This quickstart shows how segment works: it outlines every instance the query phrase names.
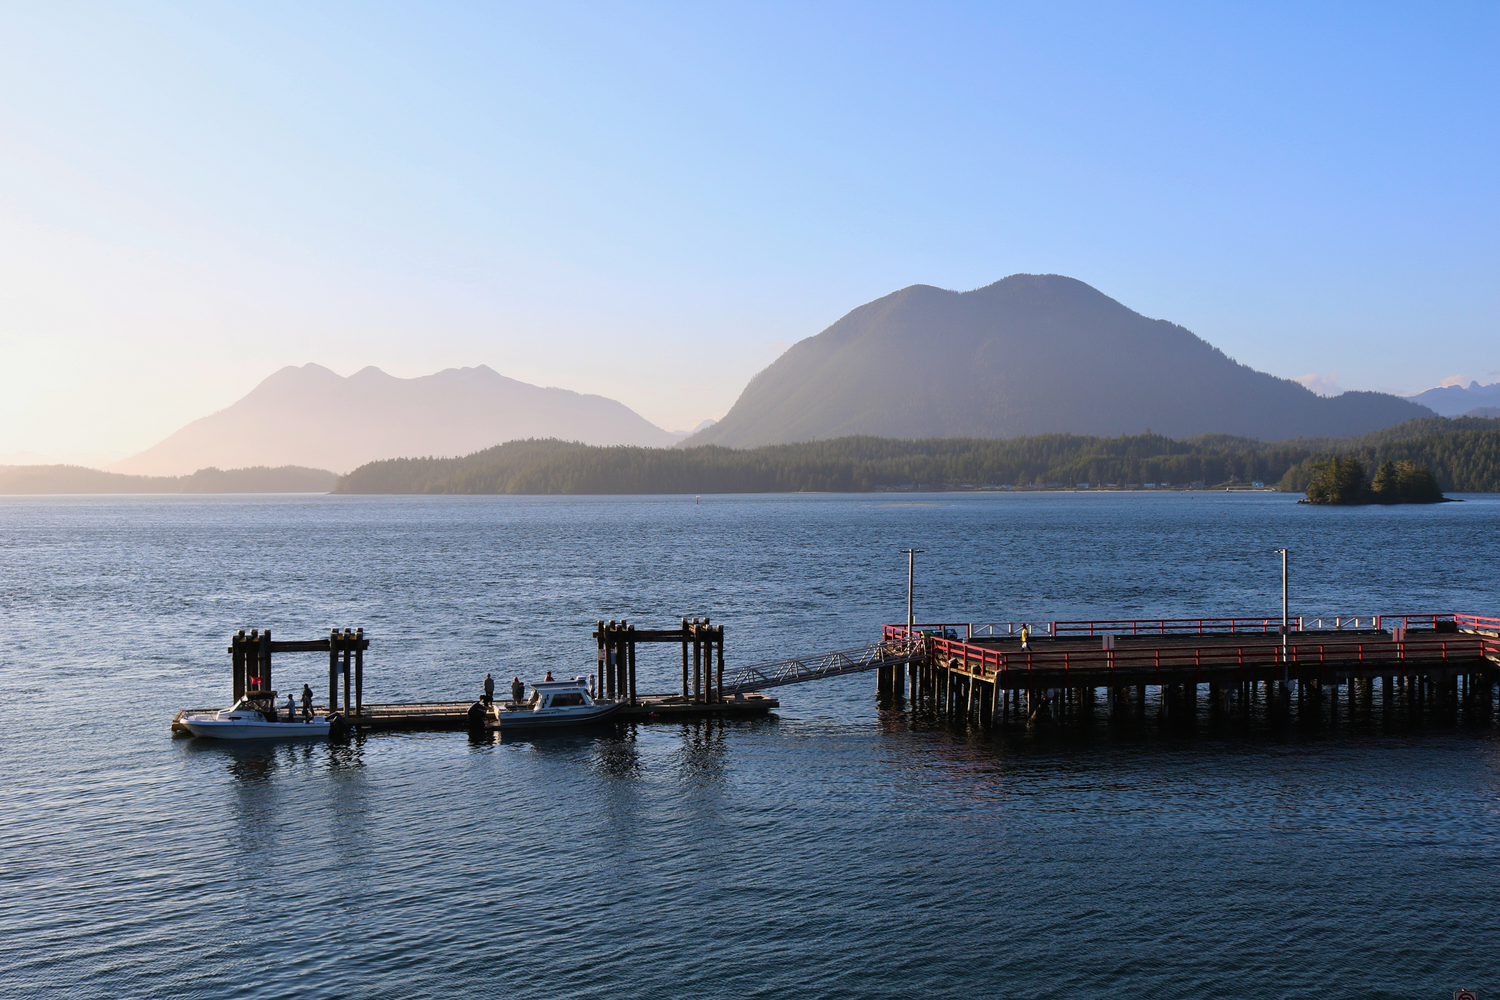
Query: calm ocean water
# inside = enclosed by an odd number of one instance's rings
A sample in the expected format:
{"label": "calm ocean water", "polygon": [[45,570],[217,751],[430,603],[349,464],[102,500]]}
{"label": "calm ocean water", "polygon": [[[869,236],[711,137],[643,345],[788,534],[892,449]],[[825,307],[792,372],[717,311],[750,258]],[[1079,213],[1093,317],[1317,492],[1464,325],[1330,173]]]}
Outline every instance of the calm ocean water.
{"label": "calm ocean water", "polygon": [[[1107,724],[963,735],[875,704],[872,674],[782,689],[783,709],[766,721],[635,726],[500,744],[456,734],[379,735],[338,744],[224,745],[168,737],[174,710],[226,701],[230,630],[270,626],[279,638],[315,637],[332,626],[363,626],[373,643],[366,665],[368,700],[475,696],[481,677],[590,669],[594,619],[623,617],[647,626],[705,613],[724,625],[731,664],[853,645],[905,614],[905,545],[918,546],[918,618],[959,621],[1276,613],[1279,603],[1278,545],[1292,547],[1293,613],[1500,612],[1495,580],[1500,497],[1430,508],[1306,509],[1279,494],[661,497],[649,498],[88,497],[0,499],[0,995],[23,997],[1201,997],[1449,997],[1457,987],[1499,991],[1500,745],[1494,728],[1460,723],[1215,728],[1206,718],[1192,732]],[[326,660],[288,655],[276,661],[280,690],[326,678]],[[676,667],[668,651],[642,655],[642,688],[670,689]]]}

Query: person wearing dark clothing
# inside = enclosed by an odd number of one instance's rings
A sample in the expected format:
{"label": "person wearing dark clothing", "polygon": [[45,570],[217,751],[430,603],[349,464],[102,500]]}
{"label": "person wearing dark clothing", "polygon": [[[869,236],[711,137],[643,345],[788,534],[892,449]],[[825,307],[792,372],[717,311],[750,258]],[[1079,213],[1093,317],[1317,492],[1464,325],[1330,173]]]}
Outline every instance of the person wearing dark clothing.
{"label": "person wearing dark clothing", "polygon": [[514,676],[511,685],[511,697],[513,702],[518,704],[524,701],[525,695],[525,684],[519,680],[519,676]]}
{"label": "person wearing dark clothing", "polygon": [[301,695],[302,713],[304,721],[310,721],[313,717],[313,693],[308,685],[304,684]]}
{"label": "person wearing dark clothing", "polygon": [[484,690],[484,702],[487,706],[492,704],[495,685],[492,676],[487,673],[483,686]]}

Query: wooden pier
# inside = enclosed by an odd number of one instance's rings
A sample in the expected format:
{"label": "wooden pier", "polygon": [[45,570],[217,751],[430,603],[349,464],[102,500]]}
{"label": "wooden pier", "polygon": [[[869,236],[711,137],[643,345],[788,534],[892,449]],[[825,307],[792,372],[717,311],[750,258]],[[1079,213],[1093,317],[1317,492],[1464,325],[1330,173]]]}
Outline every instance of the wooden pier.
{"label": "wooden pier", "polygon": [[917,626],[885,626],[885,642],[905,649],[920,642],[924,654],[903,665],[878,667],[877,692],[882,699],[911,702],[955,721],[971,721],[986,725],[1064,715],[1103,703],[1113,716],[1144,712],[1151,688],[1160,713],[1183,715],[1196,712],[1201,686],[1207,685],[1208,706],[1215,711],[1247,710],[1256,701],[1272,711],[1338,702],[1342,689],[1349,704],[1375,705],[1377,681],[1381,708],[1463,707],[1488,712],[1493,709],[1500,668],[1500,619],[1457,614],[1299,618],[1283,632],[1279,619],[1176,619],[1046,623],[1030,628],[1024,646],[1019,628],[945,623]]}

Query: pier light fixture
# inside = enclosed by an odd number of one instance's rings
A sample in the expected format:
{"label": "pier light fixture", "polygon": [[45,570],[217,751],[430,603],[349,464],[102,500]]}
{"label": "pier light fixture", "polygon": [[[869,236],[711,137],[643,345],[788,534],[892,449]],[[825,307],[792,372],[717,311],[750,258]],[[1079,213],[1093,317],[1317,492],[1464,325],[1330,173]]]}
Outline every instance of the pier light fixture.
{"label": "pier light fixture", "polygon": [[1289,551],[1286,547],[1272,550],[1281,555],[1282,584],[1282,612],[1281,635],[1281,658],[1283,665],[1283,682],[1287,681],[1288,646],[1289,636],[1288,595],[1288,559]]}
{"label": "pier light fixture", "polygon": [[911,639],[914,628],[913,595],[914,579],[914,556],[925,551],[912,548],[898,551],[908,555],[908,584],[907,607],[907,640]]}

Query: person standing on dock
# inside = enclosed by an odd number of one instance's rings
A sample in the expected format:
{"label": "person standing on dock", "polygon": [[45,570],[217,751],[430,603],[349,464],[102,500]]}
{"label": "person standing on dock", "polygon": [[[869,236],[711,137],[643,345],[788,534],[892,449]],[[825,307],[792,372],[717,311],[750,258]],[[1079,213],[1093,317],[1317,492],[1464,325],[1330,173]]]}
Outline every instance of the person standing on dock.
{"label": "person standing on dock", "polygon": [[524,701],[525,693],[525,687],[524,683],[520,681],[518,676],[514,676],[511,685],[511,698],[512,702],[519,704]]}
{"label": "person standing on dock", "polygon": [[484,695],[483,699],[486,706],[492,705],[495,685],[491,674],[487,673],[483,685]]}
{"label": "person standing on dock", "polygon": [[311,721],[313,714],[313,693],[308,685],[304,684],[301,695],[302,713],[304,721]]}
{"label": "person standing on dock", "polygon": [[1024,625],[1020,633],[1021,645],[1021,650],[1028,650],[1029,632],[1029,628]]}

